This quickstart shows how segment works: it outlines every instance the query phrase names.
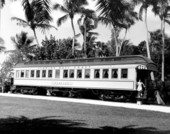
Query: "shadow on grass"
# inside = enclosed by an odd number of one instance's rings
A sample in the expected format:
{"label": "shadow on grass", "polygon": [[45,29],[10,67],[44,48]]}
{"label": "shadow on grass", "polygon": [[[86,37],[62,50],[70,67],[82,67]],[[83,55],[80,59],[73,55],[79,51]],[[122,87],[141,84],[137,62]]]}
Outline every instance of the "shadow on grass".
{"label": "shadow on grass", "polygon": [[158,131],[157,129],[149,127],[145,127],[141,128],[134,125],[135,126],[127,126],[120,128],[113,127],[109,126],[105,126],[98,128],[89,128],[88,129],[87,124],[83,123],[77,121],[77,122],[69,120],[66,120],[56,119],[56,117],[47,117],[30,119],[26,117],[22,116],[20,117],[11,117],[3,119],[0,119],[0,134],[170,134],[170,131]]}

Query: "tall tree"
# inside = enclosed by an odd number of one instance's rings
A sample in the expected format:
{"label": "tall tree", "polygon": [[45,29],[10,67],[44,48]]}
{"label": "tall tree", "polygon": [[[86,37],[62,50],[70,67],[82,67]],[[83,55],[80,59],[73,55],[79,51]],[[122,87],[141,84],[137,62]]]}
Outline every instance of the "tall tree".
{"label": "tall tree", "polygon": [[88,44],[87,36],[98,35],[98,33],[91,31],[97,28],[97,18],[94,11],[92,10],[86,10],[86,13],[81,16],[78,20],[79,30],[80,28],[81,33],[83,36],[83,48],[84,56],[87,57],[87,42]]}
{"label": "tall tree", "polygon": [[49,30],[49,28],[55,28],[54,26],[50,25],[50,21],[52,21],[52,17],[50,15],[50,1],[48,0],[22,0],[22,5],[24,9],[25,13],[26,20],[20,19],[22,18],[12,17],[12,20],[16,20],[18,22],[17,24],[25,27],[27,26],[31,28],[34,34],[35,38],[37,42],[37,46],[40,46],[37,36],[36,31],[37,27],[38,28],[43,32],[45,32],[45,30]]}
{"label": "tall tree", "polygon": [[71,24],[73,32],[73,36],[72,49],[72,55],[74,55],[74,51],[75,39],[76,34],[74,25],[73,20],[75,15],[80,13],[84,13],[82,12],[86,9],[82,7],[88,4],[86,0],[64,0],[64,1],[63,5],[57,3],[54,5],[54,9],[57,10],[59,9],[60,10],[65,13],[65,15],[61,17],[57,20],[57,25],[59,26],[67,20],[68,20],[69,17],[71,21]]}
{"label": "tall tree", "polygon": [[146,35],[147,37],[146,41],[147,55],[148,58],[151,59],[151,56],[149,46],[149,39],[150,41],[149,37],[150,38],[148,26],[147,21],[147,17],[148,7],[152,5],[153,5],[154,1],[155,0],[133,0],[133,3],[136,5],[141,5],[139,11],[139,16],[140,20],[144,20],[142,18],[144,12],[145,16],[144,19],[146,31]]}
{"label": "tall tree", "polygon": [[125,0],[98,0],[97,3],[97,11],[99,11],[100,12],[99,17],[101,22],[107,25],[111,25],[114,33],[114,38],[116,46],[116,56],[120,56],[119,55],[120,44],[118,43],[116,29],[120,28],[124,28],[126,29],[132,24],[134,24],[134,19],[138,18],[136,12],[134,12],[134,5],[133,5]]}
{"label": "tall tree", "polygon": [[21,58],[20,59],[19,61],[24,61],[24,60],[26,61],[30,59],[33,55],[33,50],[35,49],[36,45],[33,45],[34,38],[33,37],[29,37],[27,33],[25,32],[21,32],[20,34],[16,34],[16,36],[15,37],[11,37],[11,39],[15,46],[15,50],[12,52],[15,53],[20,56],[17,56]]}
{"label": "tall tree", "polygon": [[155,0],[155,2],[153,6],[153,10],[155,14],[159,16],[161,21],[161,25],[162,41],[162,74],[161,79],[163,83],[165,80],[165,55],[164,57],[165,53],[165,22],[169,23],[170,24],[168,20],[170,16],[170,1],[168,0]]}
{"label": "tall tree", "polygon": [[[145,21],[146,35],[147,39],[146,40],[146,46],[147,56],[150,60],[151,58],[150,49],[149,44],[150,38],[148,26],[147,21],[147,17],[148,7],[152,5],[152,6],[155,5],[155,0],[133,0],[133,3],[136,5],[141,5],[139,11],[139,19],[142,20],[143,12],[145,13],[145,17],[143,18],[145,18],[144,23]],[[151,73],[151,79],[154,80],[154,75],[155,74]]]}

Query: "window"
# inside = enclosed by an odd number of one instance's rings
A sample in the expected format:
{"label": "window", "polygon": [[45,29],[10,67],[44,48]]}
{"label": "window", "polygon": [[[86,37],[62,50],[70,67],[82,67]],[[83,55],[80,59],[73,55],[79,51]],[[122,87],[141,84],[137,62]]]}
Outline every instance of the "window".
{"label": "window", "polygon": [[24,77],[24,70],[21,70],[21,77]]}
{"label": "window", "polygon": [[16,77],[19,78],[19,70],[17,70],[16,73]]}
{"label": "window", "polygon": [[82,78],[82,70],[77,70],[77,78]]}
{"label": "window", "polygon": [[25,78],[29,78],[29,70],[26,70],[25,74]]}
{"label": "window", "polygon": [[85,78],[90,78],[90,69],[85,69]]}
{"label": "window", "polygon": [[69,76],[70,78],[74,78],[74,70],[72,68],[69,72]]}
{"label": "window", "polygon": [[48,70],[48,78],[52,78],[52,70]]}
{"label": "window", "polygon": [[64,70],[63,74],[63,78],[68,78],[68,70]]}
{"label": "window", "polygon": [[39,78],[40,76],[40,70],[36,70],[36,77]]}
{"label": "window", "polygon": [[42,77],[45,78],[46,76],[46,70],[42,70]]}
{"label": "window", "polygon": [[60,70],[56,70],[55,73],[55,78],[60,78]]}
{"label": "window", "polygon": [[34,77],[34,70],[31,70],[31,77]]}
{"label": "window", "polygon": [[112,69],[112,78],[118,78],[118,69]]}
{"label": "window", "polygon": [[103,78],[109,78],[109,69],[103,69]]}
{"label": "window", "polygon": [[121,78],[127,78],[128,74],[128,70],[126,69],[122,69],[121,72]]}
{"label": "window", "polygon": [[94,78],[100,78],[100,69],[95,69],[94,72]]}

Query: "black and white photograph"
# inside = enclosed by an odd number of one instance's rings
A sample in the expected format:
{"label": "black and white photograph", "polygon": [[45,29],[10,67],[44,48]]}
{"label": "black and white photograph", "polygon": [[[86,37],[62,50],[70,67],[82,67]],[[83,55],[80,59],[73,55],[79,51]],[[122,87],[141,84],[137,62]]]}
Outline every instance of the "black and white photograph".
{"label": "black and white photograph", "polygon": [[170,47],[170,0],[0,0],[0,134],[107,134],[170,134]]}

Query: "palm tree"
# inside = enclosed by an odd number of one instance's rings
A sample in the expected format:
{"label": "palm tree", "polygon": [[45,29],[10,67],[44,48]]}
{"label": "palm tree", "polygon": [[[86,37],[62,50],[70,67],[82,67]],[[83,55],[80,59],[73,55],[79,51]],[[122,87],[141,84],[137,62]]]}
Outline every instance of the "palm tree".
{"label": "palm tree", "polygon": [[54,9],[57,10],[59,9],[60,10],[65,13],[65,15],[61,17],[57,20],[57,25],[59,26],[63,23],[69,18],[70,18],[71,22],[71,24],[73,32],[73,36],[72,49],[72,55],[74,55],[74,51],[75,39],[76,34],[74,25],[73,20],[75,15],[80,13],[84,13],[82,12],[86,9],[81,6],[84,6],[88,4],[86,0],[65,0],[63,4],[63,5],[57,3],[54,5]]}
{"label": "palm tree", "polygon": [[168,0],[155,0],[155,2],[153,6],[153,10],[155,14],[159,16],[161,21],[161,25],[162,41],[162,74],[161,79],[163,83],[165,80],[164,75],[165,77],[164,71],[165,73],[164,67],[165,69],[165,59],[164,55],[165,51],[164,53],[165,49],[165,23],[166,21],[169,25],[170,23],[170,21],[168,20],[170,16],[170,1]]}
{"label": "palm tree", "polygon": [[[151,59],[150,49],[149,45],[150,39],[149,31],[147,21],[147,16],[148,8],[149,6],[153,6],[155,2],[155,0],[133,0],[133,2],[132,0],[133,4],[137,5],[141,5],[139,11],[139,19],[142,20],[143,12],[145,13],[145,18],[144,22],[145,20],[146,35],[147,35],[146,44],[147,57],[150,59]],[[154,75],[155,74],[151,73],[151,79],[154,80],[155,78],[154,79]]]}
{"label": "palm tree", "polygon": [[98,35],[98,33],[91,31],[97,28],[97,18],[94,11],[93,10],[89,10],[87,9],[85,14],[81,15],[81,16],[78,20],[77,22],[79,26],[80,31],[81,31],[82,36],[83,34],[83,41],[84,39],[83,44],[83,48],[84,56],[87,57],[87,36]]}
{"label": "palm tree", "polygon": [[120,46],[118,44],[117,37],[118,37],[116,29],[123,28],[127,29],[128,27],[134,23],[134,19],[138,18],[136,12],[134,12],[134,6],[130,3],[124,0],[98,0],[97,5],[97,11],[99,11],[100,12],[99,17],[100,22],[101,22],[107,25],[111,25],[114,33],[113,35],[114,37],[116,48],[116,56],[119,56],[119,52]]}
{"label": "palm tree", "polygon": [[20,34],[16,34],[16,36],[15,37],[11,37],[11,39],[14,44],[16,49],[12,52],[17,54],[21,61],[26,60],[28,60],[30,56],[31,58],[33,54],[33,50],[35,49],[36,45],[33,45],[34,38],[33,37],[29,37],[28,34],[28,33],[22,31]]}
{"label": "palm tree", "polygon": [[150,49],[149,44],[149,39],[150,41],[149,36],[149,32],[147,22],[147,15],[148,7],[152,5],[153,5],[154,0],[133,0],[133,3],[136,5],[141,5],[140,8],[139,12],[139,16],[140,20],[142,20],[143,12],[145,13],[145,26],[146,30],[147,34],[146,32],[147,38],[146,42],[147,54],[148,58],[151,59]]}
{"label": "palm tree", "polygon": [[34,0],[30,2],[29,0],[23,0],[22,3],[22,5],[24,8],[26,20],[20,19],[22,18],[12,17],[12,20],[15,20],[19,22],[17,24],[25,27],[27,26],[31,28],[34,34],[35,38],[37,42],[37,46],[40,46],[38,41],[36,31],[34,31],[38,28],[43,32],[45,32],[45,30],[49,30],[49,28],[55,28],[54,26],[50,25],[50,21],[52,21],[52,17],[50,15],[50,5],[49,0],[35,0],[34,2]]}

